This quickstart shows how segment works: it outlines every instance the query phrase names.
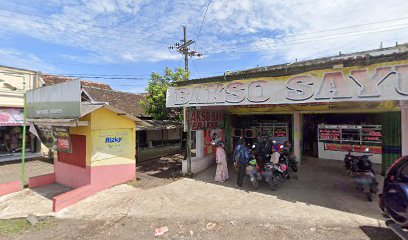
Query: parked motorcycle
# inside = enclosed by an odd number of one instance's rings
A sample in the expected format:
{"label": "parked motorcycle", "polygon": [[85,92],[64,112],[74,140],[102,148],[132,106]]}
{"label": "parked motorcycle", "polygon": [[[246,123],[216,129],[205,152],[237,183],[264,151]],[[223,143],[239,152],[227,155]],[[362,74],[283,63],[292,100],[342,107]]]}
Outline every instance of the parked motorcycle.
{"label": "parked motorcycle", "polygon": [[294,172],[296,172],[298,171],[296,157],[288,152],[282,152],[280,158],[280,162],[285,164],[291,168]]}
{"label": "parked motorcycle", "polygon": [[[376,194],[378,190],[377,187],[377,182],[375,178],[375,174],[372,168],[372,164],[368,157],[371,155],[365,155],[357,157],[352,155],[350,153],[345,156],[350,160],[349,164],[352,175],[357,185],[357,188],[361,190],[366,196],[368,201],[372,201],[372,194]],[[366,148],[365,152],[369,152],[369,148]]]}
{"label": "parked motorcycle", "polygon": [[403,231],[408,229],[408,156],[404,156],[394,162],[389,169],[384,179],[383,193],[379,195],[380,201],[379,207],[382,211],[385,218],[387,219],[386,224],[389,228],[393,230],[397,235],[403,239],[408,239],[408,235],[406,231]]}
{"label": "parked motorcycle", "polygon": [[348,174],[352,176],[354,173],[358,171],[357,163],[361,160],[365,160],[369,158],[369,155],[365,155],[357,156],[351,154],[351,150],[349,150],[348,154],[345,155],[344,161],[346,170]]}
{"label": "parked motorcycle", "polygon": [[266,171],[265,172],[265,178],[269,185],[270,190],[275,191],[280,188],[281,183],[286,179],[288,179],[289,175],[286,167],[282,164],[277,164],[267,163],[269,164],[265,164]]}
{"label": "parked motorcycle", "polygon": [[257,164],[255,159],[254,159],[250,161],[246,167],[246,174],[248,175],[249,179],[253,186],[253,188],[257,190],[259,187],[259,182],[258,184],[259,178],[259,173],[257,168]]}

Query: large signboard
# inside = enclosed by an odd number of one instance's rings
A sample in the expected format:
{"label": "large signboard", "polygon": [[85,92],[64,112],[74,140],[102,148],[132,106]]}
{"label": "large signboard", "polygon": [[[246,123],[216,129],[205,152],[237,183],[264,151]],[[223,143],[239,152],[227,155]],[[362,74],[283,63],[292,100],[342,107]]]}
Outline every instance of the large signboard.
{"label": "large signboard", "polygon": [[132,145],[132,141],[133,135],[131,129],[111,129],[107,130],[96,130],[92,132],[93,146],[92,154],[91,159],[92,162],[106,160],[117,157],[127,157],[132,154],[134,150]]}
{"label": "large signboard", "polygon": [[53,85],[35,89],[27,91],[26,95],[27,97],[27,117],[33,119],[46,119],[53,118],[57,119],[72,118],[79,118],[81,114],[81,109],[80,105],[81,101],[81,92],[80,79]]}
{"label": "large signboard", "polygon": [[363,68],[359,67],[351,67],[338,70],[333,69],[327,70],[318,70],[290,76],[256,78],[258,79],[202,84],[195,84],[177,87],[170,87],[167,92],[166,107],[195,106],[228,105],[283,104],[294,104],[319,102],[372,101],[408,100],[408,61],[403,62],[378,64]]}
{"label": "large signboard", "polygon": [[191,123],[192,130],[216,129],[219,129],[224,128],[225,120],[225,113],[220,111],[204,110],[200,109],[197,109],[193,110],[188,110],[192,112],[190,113],[191,119],[187,122]]}

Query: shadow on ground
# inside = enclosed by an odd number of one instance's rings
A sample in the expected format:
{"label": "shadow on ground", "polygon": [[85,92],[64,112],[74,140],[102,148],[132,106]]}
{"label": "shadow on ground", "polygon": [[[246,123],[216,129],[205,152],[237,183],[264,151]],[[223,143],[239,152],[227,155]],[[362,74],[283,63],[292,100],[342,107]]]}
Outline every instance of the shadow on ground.
{"label": "shadow on ground", "polygon": [[53,197],[60,195],[64,193],[72,190],[72,188],[59,184],[54,183],[56,184],[52,184],[30,189],[34,192],[48,199],[52,200]]}
{"label": "shadow on ground", "polygon": [[391,240],[401,240],[391,229],[387,228],[380,227],[366,226],[360,226],[361,231],[371,240],[386,240],[384,239]]}
{"label": "shadow on ground", "polygon": [[150,176],[153,176],[159,178],[172,178],[177,177],[181,173],[183,156],[180,154],[174,154],[176,155],[172,155],[163,157],[156,159],[143,162],[138,164],[137,167],[137,172],[144,173]]}
{"label": "shadow on ground", "polygon": [[[302,202],[308,205],[315,205],[342,211],[365,216],[381,220],[383,219],[380,211],[378,207],[378,197],[374,197],[373,203],[368,201],[363,193],[358,190],[352,178],[346,174],[342,162],[313,159],[304,159],[301,164],[297,173],[291,173],[292,177],[296,175],[297,179],[293,178],[285,181],[277,191],[271,191],[266,183],[261,182],[258,190],[253,189],[249,179],[245,177],[244,184],[241,190],[249,192],[255,191],[261,193],[274,196],[280,199],[292,202]],[[236,183],[237,175],[232,164],[229,164],[229,180],[223,183],[214,183],[215,165],[194,176],[194,180],[202,181],[208,183],[220,185],[227,187],[236,188]],[[382,183],[382,177],[378,175],[378,182]],[[382,189],[380,185],[378,189]]]}

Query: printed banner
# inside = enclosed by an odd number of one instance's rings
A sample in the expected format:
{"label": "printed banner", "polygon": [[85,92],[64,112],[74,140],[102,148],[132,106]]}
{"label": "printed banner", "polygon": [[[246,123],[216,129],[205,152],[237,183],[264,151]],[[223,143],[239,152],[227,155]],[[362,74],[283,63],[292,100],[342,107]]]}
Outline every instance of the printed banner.
{"label": "printed banner", "polygon": [[116,157],[127,157],[131,155],[134,151],[132,144],[133,133],[131,129],[110,129],[108,130],[96,130],[92,132],[93,143],[93,147],[91,160],[92,162],[105,160]]}
{"label": "printed banner", "polygon": [[23,109],[17,108],[0,108],[0,126],[22,126],[23,124]]}
{"label": "printed banner", "polygon": [[224,128],[225,121],[225,117],[224,112],[207,110],[196,109],[194,110],[188,110],[191,111],[191,118],[189,122],[191,124],[192,130],[196,130],[215,129],[219,129]]}
{"label": "printed banner", "polygon": [[366,148],[370,149],[369,150],[369,153],[376,154],[382,154],[382,146],[371,146],[361,145],[343,144],[329,143],[325,143],[324,148],[326,149],[324,150],[336,151],[340,151],[347,152],[350,150],[353,152],[362,153],[366,153]]}
{"label": "printed banner", "polygon": [[[61,152],[72,153],[72,146],[68,127],[61,127],[41,126],[35,126],[36,133],[37,133],[40,140],[47,148]],[[29,132],[35,132],[33,131],[29,130],[31,131]]]}

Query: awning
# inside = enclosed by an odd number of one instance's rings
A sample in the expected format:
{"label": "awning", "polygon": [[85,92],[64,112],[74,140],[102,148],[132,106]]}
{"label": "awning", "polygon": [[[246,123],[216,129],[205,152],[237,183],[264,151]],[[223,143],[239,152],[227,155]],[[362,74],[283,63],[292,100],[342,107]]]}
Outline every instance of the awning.
{"label": "awning", "polygon": [[22,126],[23,124],[23,109],[19,108],[0,108],[0,126]]}
{"label": "awning", "polygon": [[37,125],[44,126],[66,126],[75,127],[84,126],[88,126],[89,122],[87,121],[79,121],[79,119],[27,119],[27,122],[33,123]]}

